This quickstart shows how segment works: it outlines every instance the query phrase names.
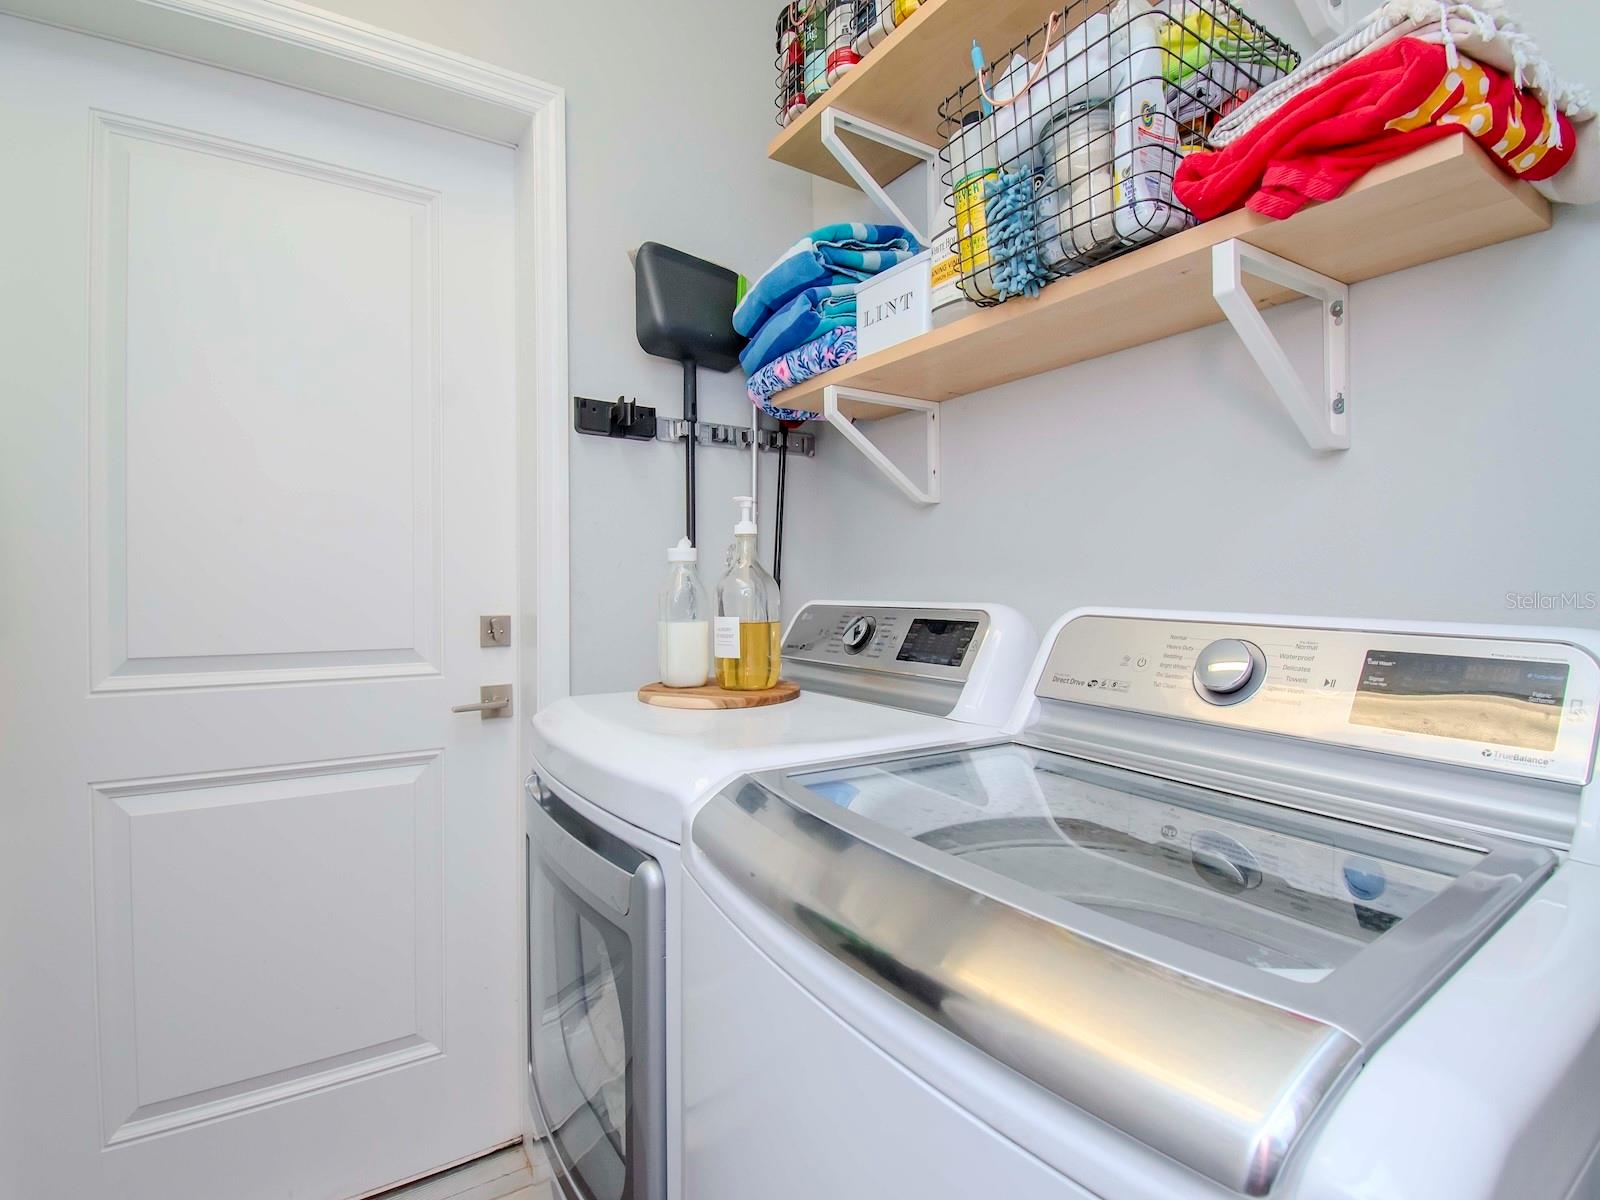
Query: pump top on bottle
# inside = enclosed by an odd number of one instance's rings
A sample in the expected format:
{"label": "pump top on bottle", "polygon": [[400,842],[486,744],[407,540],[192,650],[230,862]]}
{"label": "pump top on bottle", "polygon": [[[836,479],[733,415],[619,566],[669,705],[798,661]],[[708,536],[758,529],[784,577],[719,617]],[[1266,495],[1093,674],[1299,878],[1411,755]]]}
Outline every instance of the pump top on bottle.
{"label": "pump top on bottle", "polygon": [[740,514],[734,529],[734,548],[729,568],[717,585],[713,648],[717,681],[721,687],[732,690],[762,690],[776,686],[780,675],[780,602],[777,584],[756,560],[757,525],[755,500],[751,497],[735,497]]}

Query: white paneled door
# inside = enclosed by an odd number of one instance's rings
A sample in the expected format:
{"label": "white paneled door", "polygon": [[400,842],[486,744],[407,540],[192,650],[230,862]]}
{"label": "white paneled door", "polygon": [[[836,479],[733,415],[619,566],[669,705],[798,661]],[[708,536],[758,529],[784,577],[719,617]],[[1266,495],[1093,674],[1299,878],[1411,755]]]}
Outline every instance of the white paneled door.
{"label": "white paneled door", "polygon": [[449,713],[516,675],[514,649],[479,646],[478,615],[518,612],[514,550],[513,159],[509,149],[252,78],[15,19],[0,18],[0,757],[0,1195],[10,1200],[328,1200],[361,1194],[503,1143],[519,1134],[519,828],[514,719]]}

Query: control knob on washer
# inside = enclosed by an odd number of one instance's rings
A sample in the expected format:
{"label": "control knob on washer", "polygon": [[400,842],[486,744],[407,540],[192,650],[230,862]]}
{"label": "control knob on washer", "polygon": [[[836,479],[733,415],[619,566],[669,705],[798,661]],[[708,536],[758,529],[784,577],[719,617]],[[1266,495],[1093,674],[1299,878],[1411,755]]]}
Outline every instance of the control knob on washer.
{"label": "control knob on washer", "polygon": [[1236,703],[1249,697],[1259,686],[1265,673],[1265,659],[1260,649],[1253,644],[1239,639],[1219,639],[1206,646],[1197,657],[1193,672],[1194,685],[1199,695],[1210,703],[1222,705]]}

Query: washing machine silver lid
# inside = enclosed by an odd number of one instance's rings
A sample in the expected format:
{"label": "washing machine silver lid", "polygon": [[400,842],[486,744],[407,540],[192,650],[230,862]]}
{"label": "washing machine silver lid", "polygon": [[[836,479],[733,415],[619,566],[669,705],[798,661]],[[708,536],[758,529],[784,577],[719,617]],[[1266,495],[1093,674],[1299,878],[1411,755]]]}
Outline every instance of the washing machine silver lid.
{"label": "washing machine silver lid", "polygon": [[1153,1148],[1243,1194],[1265,1195],[1315,1115],[1366,1057],[1537,885],[1556,861],[1544,848],[1486,838],[1465,844],[1391,832],[1013,742],[749,776],[721,793],[694,818],[692,841],[723,876],[857,973],[1005,1065]]}

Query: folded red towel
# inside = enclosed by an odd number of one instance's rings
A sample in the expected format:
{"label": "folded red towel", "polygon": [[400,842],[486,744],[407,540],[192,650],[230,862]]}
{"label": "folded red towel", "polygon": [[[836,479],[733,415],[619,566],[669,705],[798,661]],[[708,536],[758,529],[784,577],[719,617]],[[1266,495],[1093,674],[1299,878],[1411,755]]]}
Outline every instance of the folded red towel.
{"label": "folded red towel", "polygon": [[1175,176],[1176,198],[1204,221],[1247,203],[1251,210],[1281,220],[1312,202],[1337,198],[1368,170],[1460,131],[1478,140],[1506,172],[1531,181],[1551,178],[1571,160],[1575,139],[1570,120],[1558,114],[1559,148],[1553,143],[1543,106],[1504,74],[1459,55],[1453,68],[1444,46],[1406,37],[1357,57],[1319,84],[1288,101],[1278,112],[1221,151],[1188,154]]}

